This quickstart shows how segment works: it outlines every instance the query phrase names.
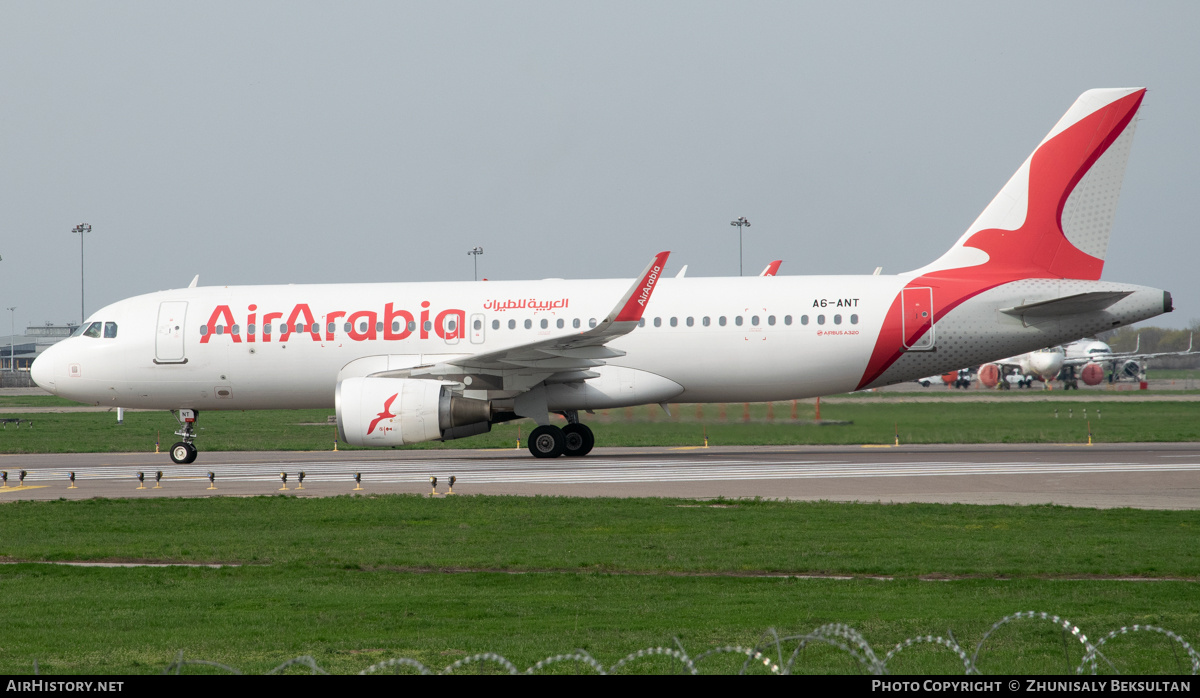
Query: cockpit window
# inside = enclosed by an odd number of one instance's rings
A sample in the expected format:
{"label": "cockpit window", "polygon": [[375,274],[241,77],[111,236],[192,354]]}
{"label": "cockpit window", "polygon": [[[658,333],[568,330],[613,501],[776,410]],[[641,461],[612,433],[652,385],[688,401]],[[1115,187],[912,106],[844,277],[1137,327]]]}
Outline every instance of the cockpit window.
{"label": "cockpit window", "polygon": [[113,322],[104,322],[104,338],[117,338],[117,329],[118,331],[117,323]]}
{"label": "cockpit window", "polygon": [[94,338],[98,338],[101,337],[102,327],[102,322],[93,322],[83,331],[83,336]]}

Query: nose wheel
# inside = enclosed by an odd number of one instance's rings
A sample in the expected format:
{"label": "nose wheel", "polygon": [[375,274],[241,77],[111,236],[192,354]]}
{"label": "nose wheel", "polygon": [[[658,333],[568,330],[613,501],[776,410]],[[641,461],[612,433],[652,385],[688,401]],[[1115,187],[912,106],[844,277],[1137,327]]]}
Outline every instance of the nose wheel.
{"label": "nose wheel", "polygon": [[198,411],[190,409],[171,410],[182,427],[174,433],[182,439],[171,446],[169,454],[173,462],[177,464],[188,464],[195,461],[199,452],[192,442],[196,438],[195,429],[195,424],[198,418]]}
{"label": "nose wheel", "polygon": [[170,448],[170,456],[173,462],[177,464],[188,464],[194,462],[198,454],[198,449],[192,444],[184,442],[177,442]]}

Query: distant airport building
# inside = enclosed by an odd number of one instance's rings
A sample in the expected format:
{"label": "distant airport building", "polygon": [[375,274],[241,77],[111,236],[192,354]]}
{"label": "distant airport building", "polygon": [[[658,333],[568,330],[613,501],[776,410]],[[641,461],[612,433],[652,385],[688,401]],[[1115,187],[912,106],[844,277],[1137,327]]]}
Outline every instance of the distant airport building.
{"label": "distant airport building", "polygon": [[57,325],[47,322],[45,325],[27,327],[23,335],[0,336],[0,371],[11,372],[15,367],[15,371],[28,371],[35,358],[48,347],[70,336],[78,328],[77,324]]}

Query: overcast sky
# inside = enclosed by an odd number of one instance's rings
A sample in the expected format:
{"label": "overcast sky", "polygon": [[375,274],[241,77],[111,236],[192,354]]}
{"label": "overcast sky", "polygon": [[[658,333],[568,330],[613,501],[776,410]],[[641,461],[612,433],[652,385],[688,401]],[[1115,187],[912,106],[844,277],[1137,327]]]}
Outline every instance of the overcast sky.
{"label": "overcast sky", "polygon": [[673,250],[669,274],[688,263],[690,277],[738,274],[737,216],[749,218],[744,247],[747,274],[781,257],[783,275],[908,271],[935,259],[956,240],[1080,93],[1094,87],[1148,86],[1103,278],[1164,288],[1174,293],[1177,311],[1149,323],[1180,328],[1200,317],[1200,242],[1195,211],[1200,180],[1200,2],[1052,3],[548,2],[61,2],[0,0],[0,304],[17,307],[16,325],[79,321],[80,244],[71,227],[84,221],[94,226],[85,243],[87,310],[137,294],[186,285],[198,273],[202,285],[472,279],[471,247],[483,246],[479,275],[495,279],[632,277],[657,250]]}

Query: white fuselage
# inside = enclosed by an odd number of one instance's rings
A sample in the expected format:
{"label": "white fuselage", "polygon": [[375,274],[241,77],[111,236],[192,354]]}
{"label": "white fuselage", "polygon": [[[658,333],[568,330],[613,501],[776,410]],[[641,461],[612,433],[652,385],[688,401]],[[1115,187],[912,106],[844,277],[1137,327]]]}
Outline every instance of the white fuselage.
{"label": "white fuselage", "polygon": [[[433,364],[581,332],[606,314],[632,281],[615,280],[362,284],[205,287],[158,292],[121,301],[97,311],[87,322],[115,323],[116,337],[73,336],[46,351],[33,365],[34,380],[58,395],[83,402],[133,408],[216,410],[332,407],[339,378],[373,371]],[[927,336],[910,347],[880,347],[889,309],[898,302],[909,275],[662,279],[637,329],[607,345],[626,354],[598,365],[594,384],[612,383],[602,403],[575,404],[568,389],[551,392],[550,409],[582,409],[666,401],[719,402],[784,400],[845,392],[904,381],[1043,347],[1163,313],[1162,290],[1097,281],[1013,281],[972,296],[937,318]],[[1093,289],[1131,290],[1132,294],[1109,308],[1030,326],[998,311],[1002,308]],[[520,392],[496,385],[467,395],[502,400]],[[896,354],[883,366],[867,370],[883,348]]]}

